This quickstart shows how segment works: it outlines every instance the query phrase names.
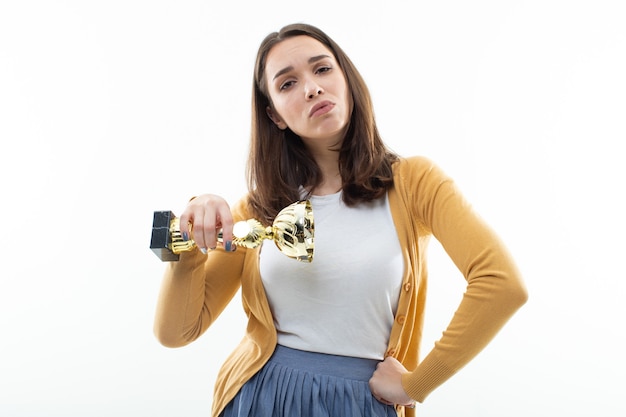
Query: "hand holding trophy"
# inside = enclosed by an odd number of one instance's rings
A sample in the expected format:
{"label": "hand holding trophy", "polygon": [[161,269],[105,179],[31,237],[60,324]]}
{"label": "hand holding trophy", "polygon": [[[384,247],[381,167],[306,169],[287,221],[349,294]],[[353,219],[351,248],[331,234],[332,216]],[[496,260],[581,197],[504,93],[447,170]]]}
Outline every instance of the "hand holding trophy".
{"label": "hand holding trophy", "polygon": [[[314,222],[313,213],[309,200],[292,203],[279,212],[271,226],[265,227],[256,219],[250,219],[234,223],[232,244],[243,247],[254,248],[260,245],[264,239],[273,240],[280,251],[288,257],[305,262],[312,262],[314,251]],[[181,252],[190,251],[196,247],[196,243],[192,240],[184,240],[180,231],[180,220],[170,211],[155,211],[154,214],[150,247],[157,256],[163,261],[177,261]],[[222,242],[222,235],[221,230],[218,234],[218,241]]]}

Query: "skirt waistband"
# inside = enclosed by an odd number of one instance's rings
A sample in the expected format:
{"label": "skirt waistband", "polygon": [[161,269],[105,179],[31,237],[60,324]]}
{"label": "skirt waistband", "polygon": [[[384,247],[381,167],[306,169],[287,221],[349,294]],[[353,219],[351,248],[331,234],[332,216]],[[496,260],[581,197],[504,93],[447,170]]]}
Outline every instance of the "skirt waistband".
{"label": "skirt waistband", "polygon": [[278,345],[269,361],[285,366],[318,375],[325,375],[360,381],[368,382],[376,368],[379,361],[374,359],[351,357],[304,351],[291,348],[280,345]]}

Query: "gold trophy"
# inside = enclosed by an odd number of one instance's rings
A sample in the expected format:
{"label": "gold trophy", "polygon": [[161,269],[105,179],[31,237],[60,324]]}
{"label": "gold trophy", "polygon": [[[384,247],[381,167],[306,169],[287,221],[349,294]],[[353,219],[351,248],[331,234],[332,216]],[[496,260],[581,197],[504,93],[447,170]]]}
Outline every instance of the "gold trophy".
{"label": "gold trophy", "polygon": [[[291,204],[280,211],[274,220],[272,226],[264,227],[257,219],[250,219],[235,223],[233,230],[233,238],[232,243],[238,246],[249,248],[255,248],[261,244],[264,239],[273,240],[280,251],[288,257],[305,262],[312,262],[314,251],[314,221],[312,208],[308,200],[302,200]],[[150,248],[163,261],[178,261],[180,252],[191,251],[196,245],[193,240],[184,240],[180,231],[180,220],[170,211],[155,211],[154,215]],[[218,241],[222,242],[222,232],[218,231]]]}

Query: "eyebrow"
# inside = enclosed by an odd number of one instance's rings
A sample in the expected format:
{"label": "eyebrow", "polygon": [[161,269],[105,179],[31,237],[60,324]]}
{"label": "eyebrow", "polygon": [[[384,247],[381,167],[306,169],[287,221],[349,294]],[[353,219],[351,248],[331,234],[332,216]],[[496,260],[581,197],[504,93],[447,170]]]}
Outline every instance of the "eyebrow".
{"label": "eyebrow", "polygon": [[[316,62],[326,58],[330,58],[330,56],[325,54],[320,55],[314,56],[308,59],[308,64],[312,64]],[[284,68],[277,72],[273,78],[273,80],[274,80],[284,74],[294,69],[294,67],[293,66],[289,66]]]}

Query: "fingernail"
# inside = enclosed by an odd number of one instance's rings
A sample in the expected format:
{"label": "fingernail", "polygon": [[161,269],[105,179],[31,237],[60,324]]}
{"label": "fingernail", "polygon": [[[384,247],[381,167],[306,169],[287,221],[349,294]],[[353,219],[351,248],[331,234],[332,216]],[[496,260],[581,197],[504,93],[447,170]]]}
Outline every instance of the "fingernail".
{"label": "fingernail", "polygon": [[204,254],[206,255],[207,253],[207,249],[205,248],[200,248],[200,251]]}
{"label": "fingernail", "polygon": [[232,241],[226,241],[225,244],[224,249],[225,247],[225,251],[230,252],[232,247]]}
{"label": "fingernail", "polygon": [[183,232],[182,238],[183,236],[183,241],[187,241],[189,240],[189,236],[187,232]]}

